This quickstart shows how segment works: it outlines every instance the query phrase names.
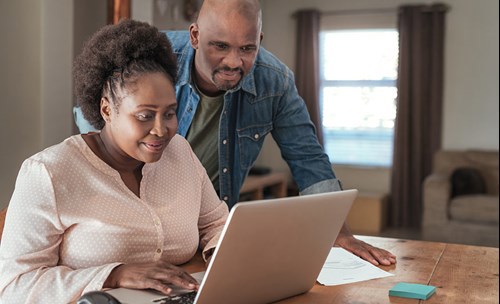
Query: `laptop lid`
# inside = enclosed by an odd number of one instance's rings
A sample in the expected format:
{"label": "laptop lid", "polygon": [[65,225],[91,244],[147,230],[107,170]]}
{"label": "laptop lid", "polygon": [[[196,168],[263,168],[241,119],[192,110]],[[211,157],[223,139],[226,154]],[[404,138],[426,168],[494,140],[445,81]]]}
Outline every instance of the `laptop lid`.
{"label": "laptop lid", "polygon": [[[219,303],[268,303],[306,292],[314,285],[323,265],[357,195],[358,190],[345,190],[328,193],[238,203],[232,208],[210,263],[203,277],[198,272],[196,278],[201,284],[194,302],[202,304]],[[165,296],[156,291],[120,288],[106,291],[125,304],[170,303],[179,303],[175,301],[165,300]],[[174,294],[187,292],[176,288]]]}
{"label": "laptop lid", "polygon": [[232,208],[218,244],[196,297],[195,303],[253,303],[268,303],[306,292],[314,285],[329,252],[347,216],[351,206],[357,194],[357,190],[346,190],[336,192],[239,203]]}

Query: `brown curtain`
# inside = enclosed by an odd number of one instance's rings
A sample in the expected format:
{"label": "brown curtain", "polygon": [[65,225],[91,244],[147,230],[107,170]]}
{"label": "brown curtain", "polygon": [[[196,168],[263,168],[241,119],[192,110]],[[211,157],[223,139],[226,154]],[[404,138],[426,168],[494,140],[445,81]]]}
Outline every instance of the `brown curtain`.
{"label": "brown curtain", "polygon": [[295,13],[297,20],[297,36],[296,59],[296,72],[295,70],[296,84],[299,95],[304,99],[312,121],[315,125],[319,142],[323,145],[323,135],[319,99],[319,78],[320,74],[319,67],[319,40],[320,12],[316,10],[301,10]]}
{"label": "brown curtain", "polygon": [[445,15],[447,7],[441,4],[427,6],[421,5],[400,7],[398,20],[399,40],[399,58],[397,112],[395,125],[394,148],[391,188],[391,221],[394,227],[420,227],[422,211],[422,184],[425,177],[431,172],[432,156],[441,146],[442,97],[443,87],[443,55]]}

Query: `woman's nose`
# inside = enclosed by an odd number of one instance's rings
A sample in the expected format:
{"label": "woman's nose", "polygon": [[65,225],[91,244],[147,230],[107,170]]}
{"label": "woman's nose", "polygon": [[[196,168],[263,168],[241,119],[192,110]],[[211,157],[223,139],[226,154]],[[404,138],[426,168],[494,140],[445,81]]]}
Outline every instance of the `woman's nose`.
{"label": "woman's nose", "polygon": [[151,129],[150,133],[159,137],[163,137],[167,131],[166,123],[161,119],[155,119],[155,122],[152,129]]}

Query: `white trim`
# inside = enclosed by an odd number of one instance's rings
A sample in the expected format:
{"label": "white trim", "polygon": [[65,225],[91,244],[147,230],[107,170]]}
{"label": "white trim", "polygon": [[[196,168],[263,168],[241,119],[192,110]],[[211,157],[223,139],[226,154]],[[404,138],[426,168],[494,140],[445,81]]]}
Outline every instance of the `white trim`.
{"label": "white trim", "polygon": [[321,14],[320,29],[321,31],[351,29],[369,29],[397,28],[397,10],[390,11],[388,10],[381,12],[357,12],[341,14]]}

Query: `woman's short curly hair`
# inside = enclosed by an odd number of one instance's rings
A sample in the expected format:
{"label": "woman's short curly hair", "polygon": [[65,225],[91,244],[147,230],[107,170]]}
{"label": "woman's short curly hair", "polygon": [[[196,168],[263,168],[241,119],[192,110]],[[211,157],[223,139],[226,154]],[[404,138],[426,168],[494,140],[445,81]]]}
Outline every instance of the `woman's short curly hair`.
{"label": "woman's short curly hair", "polygon": [[95,33],[85,44],[81,53],[75,60],[73,67],[74,84],[77,101],[85,118],[91,125],[99,130],[103,128],[105,123],[100,113],[100,102],[102,97],[108,97],[117,110],[124,89],[133,89],[129,86],[134,84],[141,75],[154,72],[161,72],[169,76],[174,84],[177,77],[177,62],[168,38],[155,27],[143,22],[126,19],[115,25],[109,25],[105,26]]}

